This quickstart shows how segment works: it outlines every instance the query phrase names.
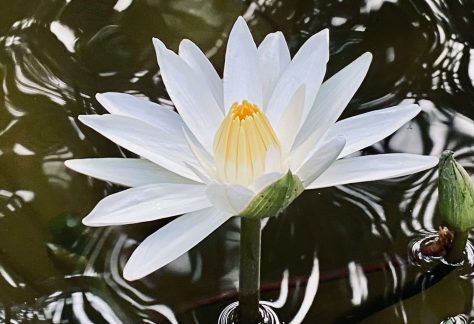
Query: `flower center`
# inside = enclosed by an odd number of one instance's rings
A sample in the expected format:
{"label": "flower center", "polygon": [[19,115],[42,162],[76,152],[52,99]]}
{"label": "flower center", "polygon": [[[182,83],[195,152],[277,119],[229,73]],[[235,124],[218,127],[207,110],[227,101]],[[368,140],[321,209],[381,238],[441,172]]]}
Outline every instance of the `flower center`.
{"label": "flower center", "polygon": [[276,135],[265,114],[255,105],[244,100],[241,104],[234,103],[224,119],[215,136],[214,141],[214,156],[219,179],[224,182],[245,185],[253,183],[255,179],[264,174],[267,153],[272,146],[280,154],[280,144]]}

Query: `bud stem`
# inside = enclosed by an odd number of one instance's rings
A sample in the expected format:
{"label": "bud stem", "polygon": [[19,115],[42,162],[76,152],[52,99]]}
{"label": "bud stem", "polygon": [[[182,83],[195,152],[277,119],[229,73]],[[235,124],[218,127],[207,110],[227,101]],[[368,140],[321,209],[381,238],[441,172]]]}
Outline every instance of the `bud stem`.
{"label": "bud stem", "polygon": [[259,302],[260,298],[260,264],[261,242],[261,220],[242,217],[241,218],[240,262],[239,287],[239,322],[243,324],[256,324],[260,322]]}
{"label": "bud stem", "polygon": [[454,233],[454,237],[451,246],[446,255],[445,260],[450,263],[453,264],[459,263],[462,260],[464,251],[465,251],[468,237],[468,231],[457,231]]}

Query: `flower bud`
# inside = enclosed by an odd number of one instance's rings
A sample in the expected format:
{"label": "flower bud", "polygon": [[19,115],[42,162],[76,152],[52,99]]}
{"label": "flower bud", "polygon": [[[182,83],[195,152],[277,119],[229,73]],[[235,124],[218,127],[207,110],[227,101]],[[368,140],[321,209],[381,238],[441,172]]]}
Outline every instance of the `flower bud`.
{"label": "flower bud", "polygon": [[439,181],[438,185],[439,199],[439,207],[443,223],[451,230],[464,232],[469,230],[474,227],[474,185],[470,177],[462,166],[454,160],[453,151],[445,151],[441,156],[439,164]]}

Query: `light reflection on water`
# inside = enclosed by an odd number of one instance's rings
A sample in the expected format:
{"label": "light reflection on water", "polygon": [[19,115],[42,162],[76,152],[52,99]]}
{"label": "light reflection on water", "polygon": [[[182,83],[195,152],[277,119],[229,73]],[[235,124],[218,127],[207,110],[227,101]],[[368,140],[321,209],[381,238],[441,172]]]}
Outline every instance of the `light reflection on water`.
{"label": "light reflection on water", "polygon": [[[178,0],[170,2],[154,0],[94,1],[82,0],[66,1],[42,0],[33,6],[26,1],[0,3],[0,76],[2,83],[0,117],[0,320],[15,322],[60,321],[130,323],[140,322],[213,323],[221,310],[236,299],[239,227],[238,221],[229,222],[196,248],[161,270],[138,282],[126,282],[121,276],[125,262],[137,244],[167,221],[123,227],[87,230],[78,222],[100,198],[121,188],[75,174],[64,168],[63,161],[75,157],[121,156],[129,155],[77,122],[76,115],[105,112],[93,98],[96,92],[123,91],[171,105],[160,78],[150,40],[155,35],[175,50],[181,38],[190,38],[201,46],[222,73],[225,38],[236,16],[242,14],[249,20],[257,40],[273,30],[283,30],[293,52],[312,34],[327,26],[331,31],[331,60],[327,69],[329,76],[366,50],[374,52],[374,61],[366,81],[346,111],[344,117],[401,103],[418,102],[424,111],[391,137],[361,153],[405,152],[438,155],[445,149],[453,150],[457,159],[469,172],[474,173],[473,137],[474,69],[473,4],[468,1],[342,0],[258,1]],[[304,194],[280,217],[268,221],[263,234],[262,294],[284,322],[336,322],[358,305],[389,296],[403,287],[420,272],[420,268],[408,264],[409,242],[422,233],[435,231],[439,223],[436,186],[437,172],[431,171],[405,178],[315,191]],[[456,314],[474,315],[472,303],[474,270],[471,264],[423,293],[423,297],[414,297],[367,318],[364,323],[394,322],[437,323]]]}

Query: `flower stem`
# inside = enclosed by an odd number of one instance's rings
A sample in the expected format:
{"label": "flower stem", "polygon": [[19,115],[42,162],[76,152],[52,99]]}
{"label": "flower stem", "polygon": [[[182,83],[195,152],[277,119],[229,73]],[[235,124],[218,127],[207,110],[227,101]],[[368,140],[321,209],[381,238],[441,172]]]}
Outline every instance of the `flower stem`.
{"label": "flower stem", "polygon": [[259,302],[260,296],[260,263],[261,241],[261,220],[242,217],[241,220],[240,259],[239,290],[239,319],[240,323],[251,324],[255,324],[260,322]]}
{"label": "flower stem", "polygon": [[463,254],[466,248],[467,240],[469,235],[468,231],[456,231],[454,234],[454,238],[452,242],[451,246],[445,258],[448,262],[453,264],[461,262],[463,258]]}

